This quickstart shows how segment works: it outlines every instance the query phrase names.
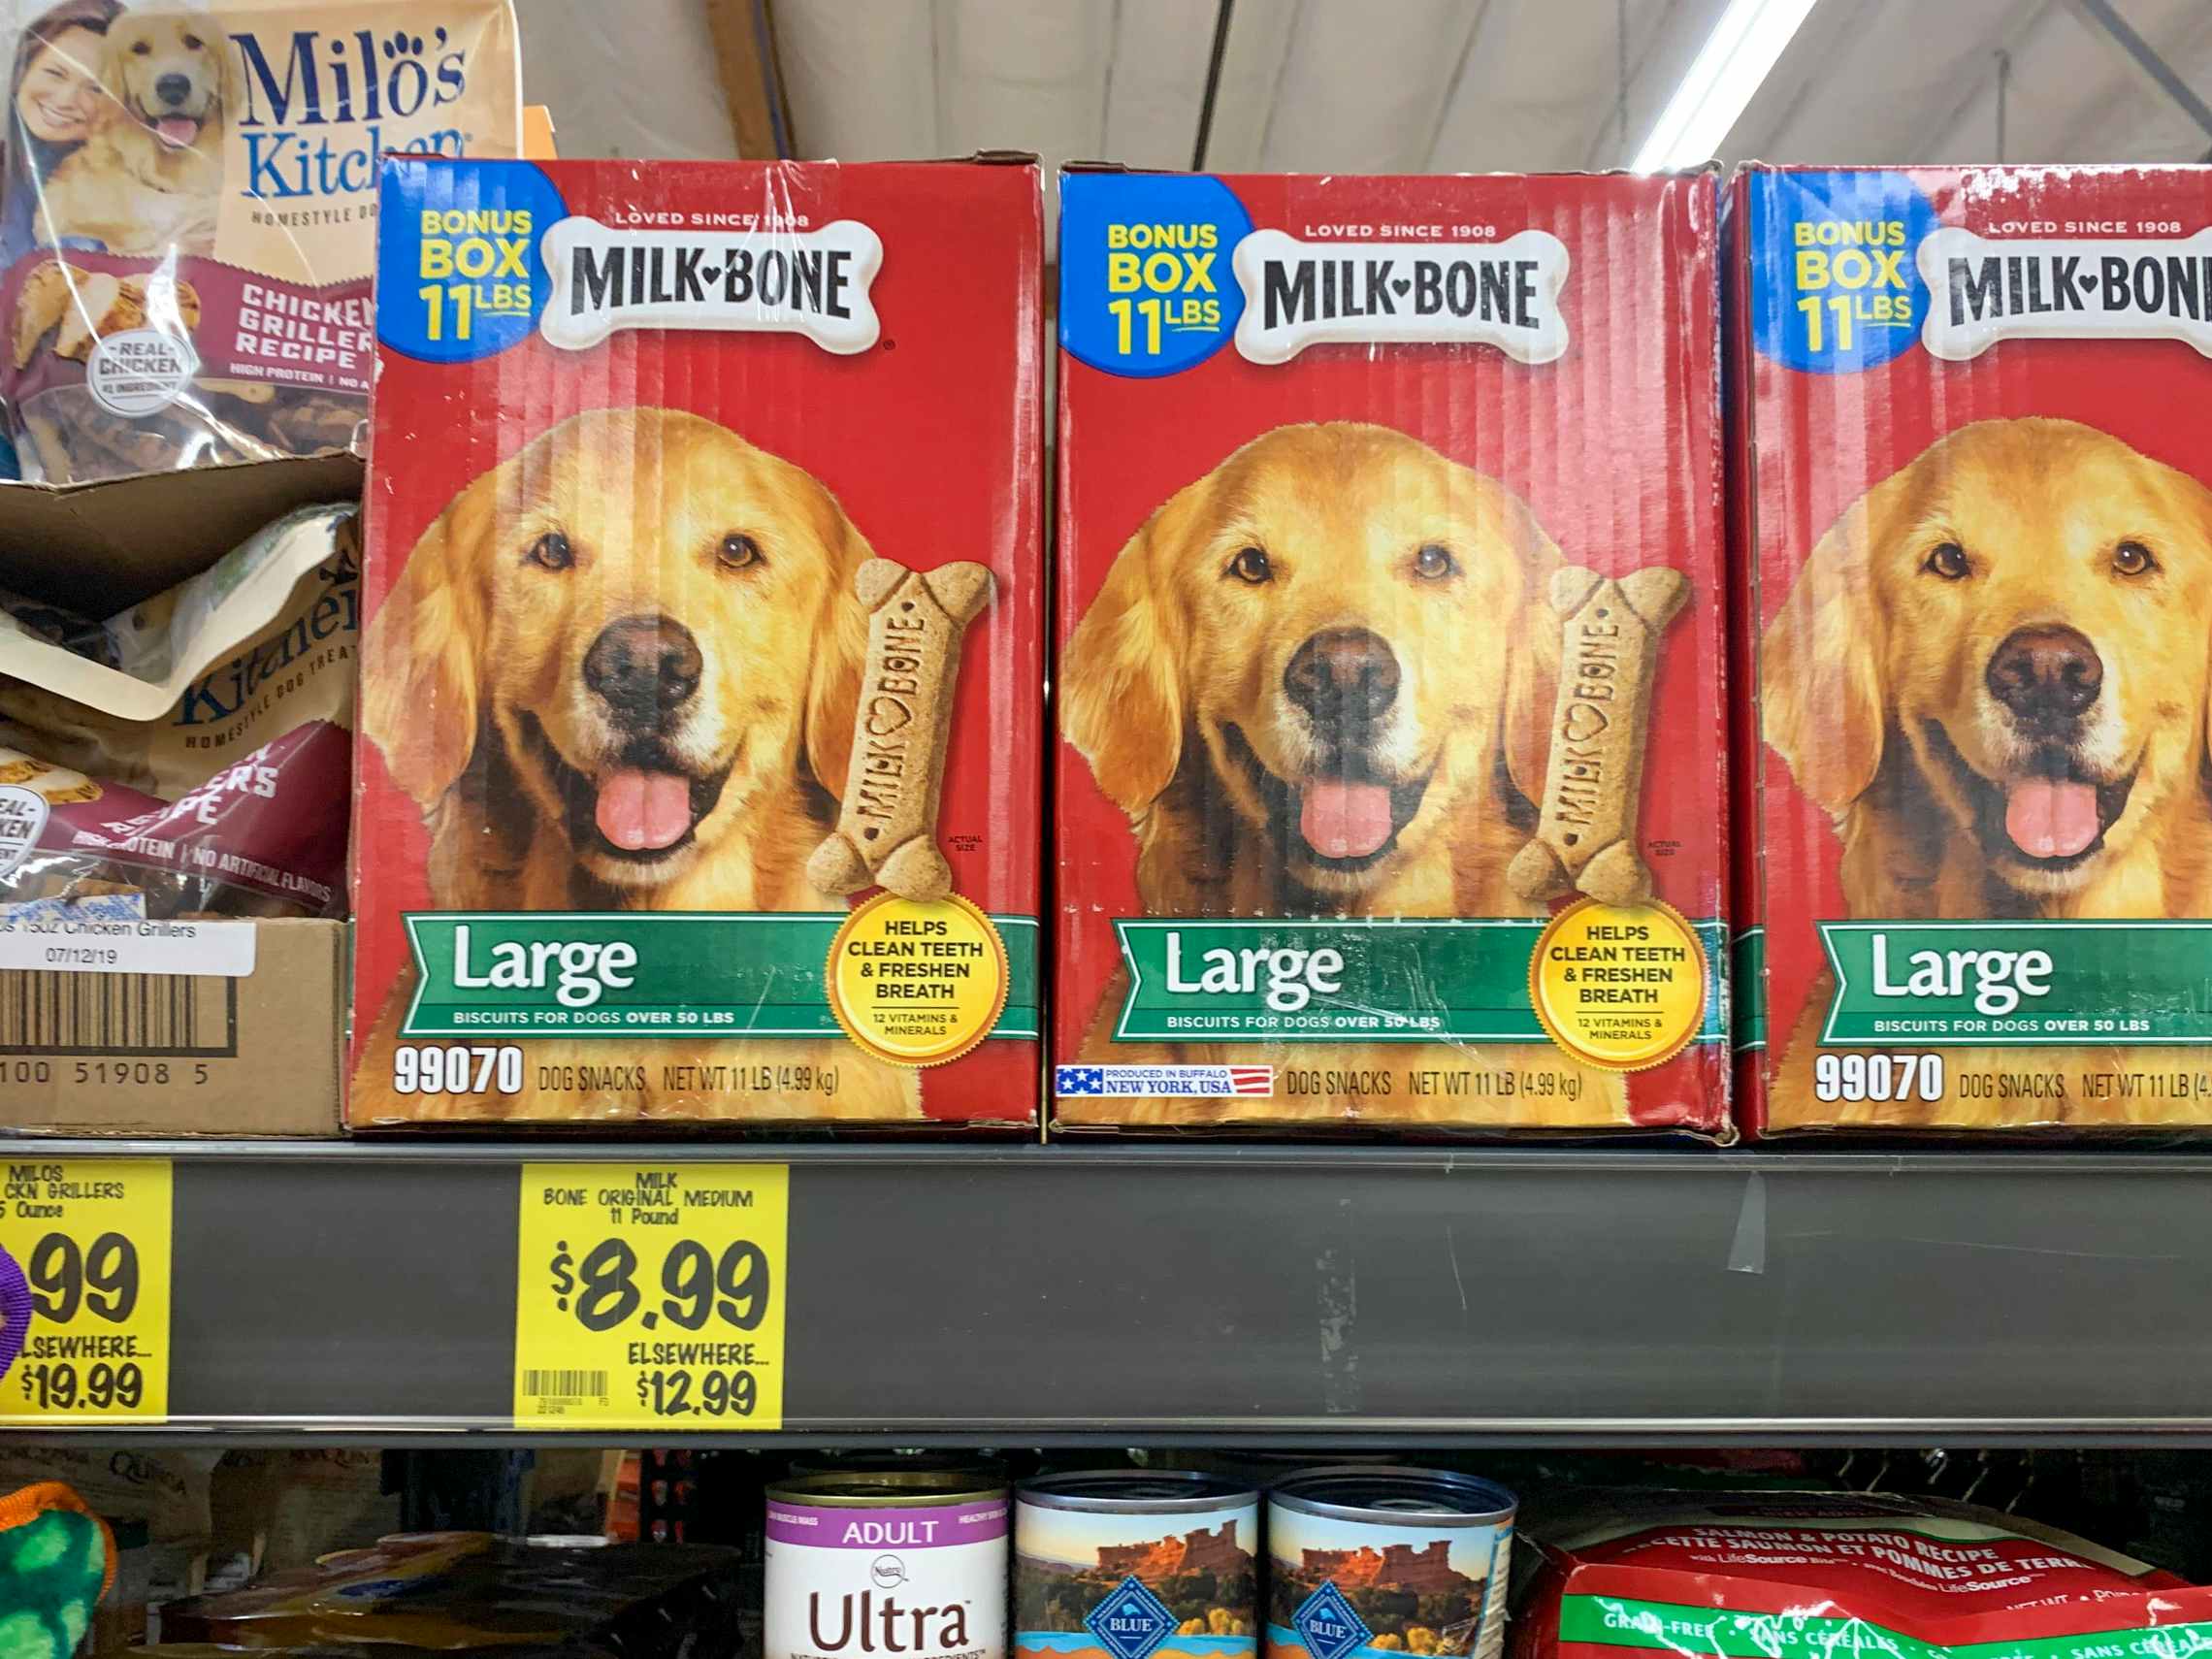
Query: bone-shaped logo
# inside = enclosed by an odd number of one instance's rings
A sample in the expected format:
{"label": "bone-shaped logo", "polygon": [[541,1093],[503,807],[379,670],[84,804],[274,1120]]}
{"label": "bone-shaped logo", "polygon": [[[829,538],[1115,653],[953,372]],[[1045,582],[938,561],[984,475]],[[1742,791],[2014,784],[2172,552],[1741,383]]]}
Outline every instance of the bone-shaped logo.
{"label": "bone-shaped logo", "polygon": [[868,292],[882,260],[882,243],[870,226],[841,219],[812,231],[770,229],[733,233],[612,229],[589,217],[573,216],[555,223],[543,237],[542,253],[553,283],[539,328],[553,345],[573,350],[597,345],[618,329],[654,328],[693,331],[797,333],[835,355],[855,354],[875,344],[881,328]]}
{"label": "bone-shaped logo", "polygon": [[1261,229],[1238,243],[1232,264],[1246,301],[1235,338],[1239,352],[1253,363],[1280,364],[1317,343],[1487,343],[1525,365],[1556,361],[1568,348],[1568,330],[1557,301],[1569,268],[1568,250],[1556,237],[1531,229],[1495,244],[1302,242],[1281,231]]}
{"label": "bone-shaped logo", "polygon": [[1966,361],[2006,339],[2172,339],[2212,357],[2212,227],[2187,239],[2083,240],[1992,239],[1959,227],[1945,227],[1923,239],[1915,259],[1932,297],[1922,332],[1927,350],[1939,360]]}

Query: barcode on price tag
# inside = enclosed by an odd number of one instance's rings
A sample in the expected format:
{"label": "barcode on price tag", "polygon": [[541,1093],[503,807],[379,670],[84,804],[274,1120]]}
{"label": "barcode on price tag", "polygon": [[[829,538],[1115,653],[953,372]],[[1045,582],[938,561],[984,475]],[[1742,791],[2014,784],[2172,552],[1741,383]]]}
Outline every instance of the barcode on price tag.
{"label": "barcode on price tag", "polygon": [[607,1397],[607,1372],[602,1369],[584,1370],[574,1369],[549,1370],[532,1368],[523,1370],[521,1392],[544,1401],[597,1401],[604,1403]]}
{"label": "barcode on price tag", "polygon": [[514,1410],[516,1425],[596,1429],[681,1425],[699,1431],[772,1431],[782,1425],[789,1177],[785,1165],[639,1162],[634,1163],[529,1163],[522,1168],[518,1234]]}
{"label": "barcode on price tag", "polygon": [[74,1158],[9,1161],[0,1197],[0,1246],[22,1275],[29,1314],[19,1353],[0,1378],[0,1424],[64,1425],[163,1421],[168,1415],[173,1176],[169,1160]]}

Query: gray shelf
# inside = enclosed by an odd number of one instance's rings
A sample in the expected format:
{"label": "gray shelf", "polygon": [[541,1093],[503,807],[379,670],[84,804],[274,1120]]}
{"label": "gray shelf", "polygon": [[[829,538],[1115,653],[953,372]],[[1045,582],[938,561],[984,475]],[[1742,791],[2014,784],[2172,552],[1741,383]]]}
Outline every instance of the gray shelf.
{"label": "gray shelf", "polygon": [[[1906,1155],[1135,1146],[715,1145],[659,1146],[649,1159],[781,1161],[793,1166],[786,1439],[997,1444],[1421,1442],[2122,1444],[2191,1440],[2212,1426],[2212,1157],[2124,1154]],[[637,1145],[393,1143],[72,1143],[0,1142],[7,1158],[156,1155],[176,1158],[173,1423],[161,1434],[256,1444],[363,1436],[393,1445],[460,1435],[507,1440],[518,1165],[528,1158],[639,1158]]]}

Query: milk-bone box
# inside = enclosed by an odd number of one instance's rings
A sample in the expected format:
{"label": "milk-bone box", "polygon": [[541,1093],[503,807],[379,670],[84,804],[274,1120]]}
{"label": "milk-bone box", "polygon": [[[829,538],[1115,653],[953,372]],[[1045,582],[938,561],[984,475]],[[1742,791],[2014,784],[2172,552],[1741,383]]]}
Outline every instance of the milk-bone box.
{"label": "milk-bone box", "polygon": [[1062,1127],[1371,1124],[1400,1130],[1727,1129],[1721,462],[1715,178],[1214,178],[1075,170],[1062,176],[1056,817],[1059,886],[1055,1120]]}
{"label": "milk-bone box", "polygon": [[393,158],[385,163],[376,411],[370,463],[357,809],[351,1122],[1032,1122],[1038,1071],[1042,629],[1039,173],[1027,158],[917,165],[489,163]]}
{"label": "milk-bone box", "polygon": [[2206,736],[2211,602],[2212,181],[2195,168],[1749,169],[1731,202],[1734,385],[1744,444],[1735,485],[1744,547],[1737,607],[1743,837],[1739,876],[1745,1122],[1762,1134],[1814,1129],[2106,1131],[2212,1122],[2212,1026],[2204,965],[2212,926]]}

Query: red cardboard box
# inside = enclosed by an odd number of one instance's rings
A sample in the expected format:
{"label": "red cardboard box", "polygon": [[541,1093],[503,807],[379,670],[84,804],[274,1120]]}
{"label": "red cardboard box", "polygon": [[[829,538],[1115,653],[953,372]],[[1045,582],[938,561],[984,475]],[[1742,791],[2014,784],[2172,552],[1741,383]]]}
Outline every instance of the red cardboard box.
{"label": "red cardboard box", "polygon": [[[1037,1070],[1041,676],[1039,174],[1026,158],[963,165],[494,163],[391,158],[385,165],[376,411],[368,491],[362,736],[355,832],[355,998],[348,1119],[355,1125],[430,1122],[1033,1122]],[[901,894],[847,908],[878,877]]]}
{"label": "red cardboard box", "polygon": [[2212,910],[2205,743],[2212,510],[2205,413],[2212,383],[2212,179],[2196,168],[2068,167],[1822,171],[1754,168],[1734,182],[1735,394],[1742,432],[1737,504],[1745,543],[1738,598],[1745,810],[1738,893],[1745,936],[1742,1097],[1750,1130],[2092,1130],[2212,1122],[2212,1007],[2202,964]]}
{"label": "red cardboard box", "polygon": [[1726,1130],[1728,1088],[1721,940],[1725,825],[1716,186],[1713,177],[1189,178],[1078,170],[1062,177],[1057,814],[1059,891],[1055,1122],[1065,1128],[1250,1124],[1432,1129]]}

